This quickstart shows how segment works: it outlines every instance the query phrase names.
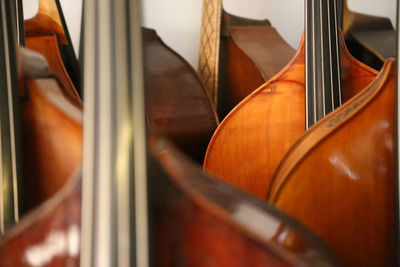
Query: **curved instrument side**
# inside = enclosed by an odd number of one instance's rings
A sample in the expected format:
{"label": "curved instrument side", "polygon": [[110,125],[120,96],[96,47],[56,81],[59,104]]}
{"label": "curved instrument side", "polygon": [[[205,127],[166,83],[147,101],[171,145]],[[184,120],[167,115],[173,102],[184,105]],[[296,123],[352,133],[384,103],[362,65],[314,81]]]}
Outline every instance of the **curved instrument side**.
{"label": "curved instrument side", "polygon": [[225,116],[231,109],[263,83],[271,78],[283,68],[288,63],[295,53],[295,50],[284,41],[275,28],[266,25],[254,26],[239,26],[231,22],[231,15],[225,14],[227,37],[222,36],[221,45],[222,49],[220,61],[221,66],[220,69],[219,98],[218,107],[219,113]]}
{"label": "curved instrument side", "polygon": [[395,52],[396,37],[395,30],[389,18],[366,15],[351,11],[348,7],[347,0],[344,0],[343,11],[343,32],[345,36],[346,43],[352,55],[356,57],[357,59],[374,68],[379,70],[383,65],[384,59],[394,56]]}
{"label": "curved instrument side", "polygon": [[159,266],[303,266],[337,266],[339,263],[329,249],[314,235],[300,224],[273,207],[250,196],[230,186],[208,176],[189,162],[171,146],[161,139],[153,137],[150,143],[150,149],[152,157],[150,172],[149,186],[151,194],[150,205],[151,222],[150,229],[154,250],[151,255],[155,255],[153,264]]}
{"label": "curved instrument side", "polygon": [[23,167],[25,172],[23,182],[24,198],[25,208],[31,208],[41,203],[56,193],[66,182],[75,170],[80,164],[82,157],[82,106],[75,103],[63,90],[56,78],[42,78],[27,80],[24,99],[21,104],[21,111],[22,143],[24,148],[23,159]]}
{"label": "curved instrument side", "polygon": [[395,65],[393,60],[388,60],[375,81],[366,89],[317,123],[292,146],[280,164],[270,187],[269,200],[279,208],[301,221],[327,242],[339,255],[344,262],[350,266],[393,266],[395,261],[394,180],[394,156],[393,152],[395,81]]}
{"label": "curved instrument side", "polygon": [[145,84],[147,107],[146,111],[148,126],[150,130],[164,135],[173,141],[177,146],[194,159],[201,163],[203,159],[207,145],[218,123],[215,110],[208,97],[203,84],[194,70],[183,58],[163,43],[154,30],[144,29],[144,56]]}
{"label": "curved instrument side", "polygon": [[42,202],[35,210],[25,215],[19,223],[7,231],[0,239],[0,266],[79,266],[81,197],[81,176],[79,168],[81,160],[82,140],[82,111],[81,106],[76,106],[73,100],[68,97],[55,78],[42,78],[40,79],[29,79],[25,91],[24,100],[21,105],[22,138],[24,148],[23,165],[25,172],[23,183],[23,191],[24,199],[30,208]]}
{"label": "curved instrument side", "polygon": [[[303,39],[297,53],[284,69],[260,87],[236,106],[220,124],[210,142],[204,162],[204,169],[226,181],[245,190],[245,191],[264,199],[274,172],[284,154],[290,147],[305,131],[305,96],[304,81],[305,77],[304,68],[304,39]],[[343,99],[347,100],[367,86],[376,76],[376,71],[357,61],[346,50],[343,39],[341,37],[341,55]]]}
{"label": "curved instrument side", "polygon": [[26,38],[26,47],[37,52],[41,54],[46,58],[50,68],[50,72],[57,75],[61,82],[63,87],[71,98],[73,98],[75,102],[81,104],[80,98],[70,77],[69,76],[65,66],[62,59],[59,48],[56,35],[55,33],[49,33],[47,34],[40,34],[28,35]]}

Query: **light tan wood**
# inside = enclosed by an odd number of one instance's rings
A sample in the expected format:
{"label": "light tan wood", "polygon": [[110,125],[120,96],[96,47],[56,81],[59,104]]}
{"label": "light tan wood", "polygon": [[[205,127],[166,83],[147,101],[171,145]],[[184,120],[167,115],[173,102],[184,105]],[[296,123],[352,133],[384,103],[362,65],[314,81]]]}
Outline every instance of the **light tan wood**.
{"label": "light tan wood", "polygon": [[394,136],[395,86],[395,67],[394,60],[388,60],[376,80],[366,89],[317,123],[292,146],[280,164],[270,188],[268,200],[287,213],[305,224],[327,242],[348,266],[394,266],[395,262],[394,175],[394,156],[393,152]]}
{"label": "light tan wood", "polygon": [[[297,53],[288,65],[279,73],[255,91],[235,107],[218,127],[209,145],[204,162],[204,169],[214,174],[224,180],[252,194],[264,199],[274,172],[284,154],[298,137],[305,131],[305,126],[304,43],[303,39]],[[375,77],[378,72],[355,60],[345,48],[343,38],[341,38],[341,53],[343,96],[345,101],[367,86]]]}
{"label": "light tan wood", "polygon": [[219,61],[220,42],[222,7],[222,0],[204,0],[203,7],[203,14],[201,32],[201,40],[199,56],[199,73],[207,89],[207,92],[212,102],[216,105],[217,101],[218,85]]}

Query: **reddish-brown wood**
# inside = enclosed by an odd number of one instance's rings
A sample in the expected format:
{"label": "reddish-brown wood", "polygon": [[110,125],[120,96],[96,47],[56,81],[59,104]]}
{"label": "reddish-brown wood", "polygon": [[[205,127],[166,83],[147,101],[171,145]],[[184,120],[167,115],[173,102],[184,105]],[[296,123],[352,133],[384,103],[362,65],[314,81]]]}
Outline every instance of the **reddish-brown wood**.
{"label": "reddish-brown wood", "polygon": [[25,21],[24,25],[25,31],[27,35],[42,34],[55,33],[59,42],[64,45],[67,44],[67,39],[64,30],[60,15],[55,0],[39,0],[39,8],[38,12],[34,17],[30,19]]}
{"label": "reddish-brown wood", "polygon": [[291,148],[280,163],[269,191],[269,201],[307,225],[328,243],[339,255],[348,266],[395,266],[395,215],[394,155],[393,151],[394,137],[395,84],[395,67],[394,60],[388,60],[375,81],[363,91],[309,129]]}
{"label": "reddish-brown wood", "polygon": [[39,0],[39,10],[35,17],[25,21],[24,24],[26,40],[26,47],[31,49],[44,55],[48,61],[50,65],[51,72],[59,77],[63,86],[71,96],[74,96],[80,103],[80,98],[78,92],[80,92],[80,68],[73,49],[68,31],[65,23],[60,5],[59,0]]}
{"label": "reddish-brown wood", "polygon": [[[273,173],[284,154],[295,140],[305,131],[304,66],[304,41],[302,41],[297,53],[287,66],[270,80],[264,84],[235,107],[218,127],[209,145],[204,163],[204,169],[214,174],[222,179],[243,189],[248,192],[261,198],[265,198]],[[375,77],[378,72],[355,60],[347,51],[341,37],[341,52],[343,99],[347,100],[369,84]]]}
{"label": "reddish-brown wood", "polygon": [[76,103],[81,103],[80,98],[68,74],[61,57],[56,36],[55,33],[27,36],[26,41],[26,47],[37,52],[41,54],[46,58],[50,68],[50,72],[57,75],[63,87],[68,95],[73,98]]}
{"label": "reddish-brown wood", "polygon": [[80,182],[80,174],[76,173],[70,179],[63,189],[33,212],[28,215],[17,225],[7,231],[5,235],[0,238],[0,266],[8,267],[31,266],[79,266],[80,242],[81,191]]}
{"label": "reddish-brown wood", "polygon": [[0,238],[0,266],[79,266],[80,220],[81,196],[79,167],[81,162],[82,136],[82,108],[74,103],[63,90],[55,78],[44,78],[42,79],[30,79],[26,81],[21,111],[23,162],[24,177],[22,182],[24,202],[25,206],[32,207],[44,201],[38,208],[24,217],[18,224],[7,231],[5,235]]}
{"label": "reddish-brown wood", "polygon": [[149,170],[150,174],[149,184],[150,192],[150,227],[153,251],[151,259],[154,266],[283,266],[335,266],[339,265],[332,253],[318,238],[300,224],[273,207],[205,174],[198,168],[189,162],[171,146],[161,139],[153,138],[150,147],[152,158]]}
{"label": "reddish-brown wood", "polygon": [[242,100],[257,88],[276,74],[288,63],[295,53],[295,50],[286,43],[275,29],[268,22],[252,21],[238,18],[224,12],[225,32],[221,37],[220,75],[219,76],[218,108],[220,115],[224,116]]}
{"label": "reddish-brown wood", "polygon": [[49,198],[53,195],[63,186],[77,166],[80,164],[82,151],[82,124],[81,119],[82,107],[69,98],[61,88],[55,78],[50,78],[46,79],[41,79],[29,80],[26,85],[27,96],[21,105],[21,115],[23,158],[24,181],[23,194],[27,208],[31,208]]}
{"label": "reddish-brown wood", "polygon": [[208,143],[218,123],[215,111],[208,97],[203,84],[191,66],[179,55],[163,43],[154,30],[144,29],[144,57],[145,85],[147,104],[147,118],[148,126],[151,131],[159,133],[171,139],[177,146],[194,159],[201,163],[203,160]]}

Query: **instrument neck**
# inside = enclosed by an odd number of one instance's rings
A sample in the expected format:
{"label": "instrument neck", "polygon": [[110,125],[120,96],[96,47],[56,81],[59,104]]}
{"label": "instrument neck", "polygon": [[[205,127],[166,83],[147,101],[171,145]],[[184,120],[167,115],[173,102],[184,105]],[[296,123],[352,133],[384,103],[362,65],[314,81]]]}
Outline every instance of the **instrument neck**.
{"label": "instrument neck", "polygon": [[217,104],[218,90],[219,57],[220,49],[221,20],[222,12],[222,0],[204,0],[203,5],[203,13],[201,31],[201,39],[199,57],[199,73],[206,87],[208,95],[210,96],[211,100],[215,105]]}
{"label": "instrument neck", "polygon": [[338,27],[337,4],[337,0],[305,0],[305,66],[306,74],[305,78],[306,88],[306,127],[307,129],[341,104],[342,95],[341,90],[340,60]]}

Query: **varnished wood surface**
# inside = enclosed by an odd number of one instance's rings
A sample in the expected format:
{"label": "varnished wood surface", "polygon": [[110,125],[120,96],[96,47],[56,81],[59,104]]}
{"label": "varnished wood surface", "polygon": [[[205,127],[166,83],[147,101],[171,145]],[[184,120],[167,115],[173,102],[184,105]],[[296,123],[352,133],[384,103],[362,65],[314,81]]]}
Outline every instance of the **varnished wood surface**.
{"label": "varnished wood surface", "polygon": [[39,8],[38,12],[34,17],[30,19],[25,21],[24,25],[25,31],[27,35],[34,34],[42,34],[55,33],[58,39],[61,44],[67,44],[67,38],[64,31],[63,26],[57,7],[55,0],[39,0]]}
{"label": "varnished wood surface", "polygon": [[81,106],[76,104],[61,88],[55,78],[49,78],[45,79],[32,79],[27,82],[25,92],[25,97],[21,104],[21,117],[23,157],[23,163],[24,175],[22,188],[23,192],[25,207],[30,208],[35,206],[54,195],[65,183],[81,162],[82,155],[82,115]]}
{"label": "varnished wood surface", "polygon": [[384,60],[395,55],[396,35],[395,30],[389,18],[380,17],[362,14],[351,11],[348,7],[347,0],[344,0],[343,15],[343,30],[348,48],[351,54],[361,61],[378,70],[382,67]]}
{"label": "varnished wood surface", "polygon": [[150,147],[151,163],[149,170],[150,206],[151,221],[150,228],[152,240],[152,249],[151,258],[153,266],[297,266],[336,266],[340,264],[330,250],[314,235],[300,224],[273,207],[207,175],[191,163],[162,139],[153,137]]}
{"label": "varnished wood surface", "polygon": [[22,106],[21,116],[23,147],[24,189],[23,193],[24,199],[30,207],[45,201],[33,211],[24,216],[19,223],[7,231],[5,235],[0,238],[0,266],[79,266],[80,240],[81,190],[81,175],[79,167],[81,162],[82,136],[82,109],[78,106],[67,96],[54,78],[27,79]]}
{"label": "varnished wood surface", "polygon": [[227,22],[228,37],[223,38],[222,45],[222,49],[227,51],[221,53],[221,59],[222,63],[219,92],[219,110],[221,115],[224,116],[235,106],[248,95],[276,74],[288,63],[295,53],[295,50],[288,45],[274,28],[270,26],[232,26]]}
{"label": "varnished wood surface", "polygon": [[307,225],[328,243],[339,255],[348,266],[395,266],[395,241],[394,198],[395,194],[394,177],[394,158],[393,149],[394,139],[395,65],[393,60],[388,60],[376,80],[366,89],[316,124],[293,145],[282,161],[270,186],[269,201]]}
{"label": "varnished wood surface", "polygon": [[[284,154],[298,137],[305,131],[305,101],[304,96],[305,92],[304,83],[304,45],[303,40],[297,53],[287,66],[280,72],[237,105],[222,122],[217,129],[208,147],[204,163],[204,169],[214,174],[224,180],[252,194],[264,199],[274,172]],[[341,53],[343,98],[347,100],[367,86],[375,77],[377,72],[354,59],[345,48],[341,38]]]}
{"label": "varnished wood surface", "polygon": [[72,267],[79,266],[80,242],[81,193],[80,178],[80,174],[74,174],[66,186],[52,198],[46,202],[32,213],[23,218],[19,223],[8,231],[5,235],[0,238],[0,266],[9,267],[64,266],[68,266]]}
{"label": "varnished wood surface", "polygon": [[32,35],[28,35],[26,38],[26,47],[39,53],[43,55],[47,60],[51,73],[57,75],[63,86],[68,95],[72,98],[78,103],[82,102],[81,101],[72,81],[71,80],[65,67],[60,53],[58,44],[57,39],[55,33],[48,33],[50,34]]}
{"label": "varnished wood surface", "polygon": [[150,130],[164,135],[191,157],[199,162],[203,160],[208,143],[218,123],[214,108],[208,97],[203,84],[191,66],[179,55],[163,43],[154,30],[144,29],[144,57],[145,85],[147,104],[147,118],[148,126]]}
{"label": "varnished wood surface", "polygon": [[[24,25],[26,38],[26,43],[27,47],[44,55],[50,63],[51,67],[53,73],[59,76],[63,83],[63,86],[69,91],[71,95],[77,95],[82,94],[81,89],[81,79],[80,66],[71,43],[71,39],[68,32],[59,0],[39,0],[39,12],[31,19],[24,21]],[[54,37],[54,41],[50,39]]]}

